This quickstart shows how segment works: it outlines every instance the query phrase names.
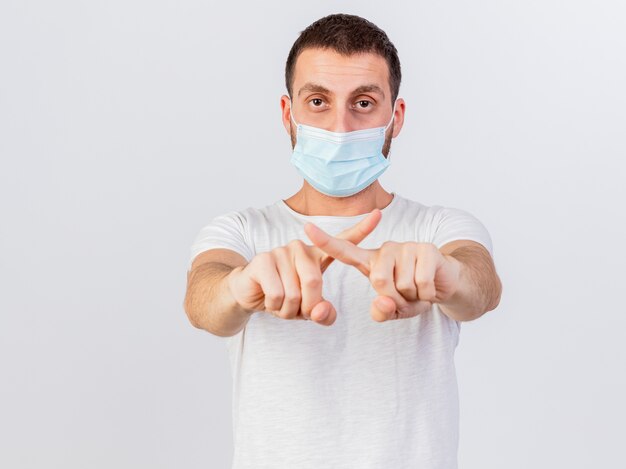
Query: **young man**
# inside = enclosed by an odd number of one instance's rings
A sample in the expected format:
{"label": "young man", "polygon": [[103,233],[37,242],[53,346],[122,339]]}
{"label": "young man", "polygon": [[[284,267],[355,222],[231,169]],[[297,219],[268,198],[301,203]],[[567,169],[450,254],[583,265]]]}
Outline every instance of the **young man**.
{"label": "young man", "polygon": [[401,75],[397,51],[384,32],[372,23],[357,16],[338,14],[321,18],[303,31],[292,47],[286,66],[287,95],[281,96],[282,120],[294,147],[291,162],[304,178],[302,188],[291,197],[261,208],[249,208],[217,216],[200,231],[191,249],[191,261],[184,307],[192,325],[227,339],[233,372],[234,468],[397,468],[452,469],[457,467],[458,427],[458,401],[454,356],[462,321],[472,320],[497,307],[502,287],[493,263],[491,238],[479,219],[460,209],[424,205],[383,189],[377,179],[388,168],[391,139],[401,132],[406,103],[398,97]]}

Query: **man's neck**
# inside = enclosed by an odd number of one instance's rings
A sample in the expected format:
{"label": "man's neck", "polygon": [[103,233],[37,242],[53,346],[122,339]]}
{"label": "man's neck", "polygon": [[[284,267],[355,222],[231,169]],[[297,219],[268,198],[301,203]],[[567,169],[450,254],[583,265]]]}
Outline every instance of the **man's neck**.
{"label": "man's neck", "polygon": [[389,205],[395,196],[384,190],[377,180],[365,189],[358,193],[347,197],[334,197],[328,196],[317,191],[305,180],[301,189],[296,194],[283,201],[293,210],[304,215],[311,216],[354,216],[369,213],[375,208],[382,209]]}

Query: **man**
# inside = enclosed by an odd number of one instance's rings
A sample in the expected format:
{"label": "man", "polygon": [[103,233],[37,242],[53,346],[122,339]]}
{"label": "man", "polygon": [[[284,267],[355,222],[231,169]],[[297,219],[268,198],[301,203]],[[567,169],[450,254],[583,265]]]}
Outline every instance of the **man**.
{"label": "man", "polygon": [[286,62],[287,95],[281,97],[282,121],[292,140],[292,162],[304,179],[302,188],[289,198],[261,208],[249,208],[217,216],[200,231],[192,247],[185,310],[192,325],[227,339],[233,372],[234,468],[414,468],[451,469],[457,467],[458,427],[458,400],[454,358],[461,322],[475,319],[498,306],[502,287],[493,263],[491,238],[479,219],[460,209],[424,205],[383,189],[377,178],[388,168],[391,139],[399,134],[404,121],[405,102],[398,97],[401,73],[396,49],[382,30],[359,16],[337,14],[322,18],[304,30],[294,44]]}

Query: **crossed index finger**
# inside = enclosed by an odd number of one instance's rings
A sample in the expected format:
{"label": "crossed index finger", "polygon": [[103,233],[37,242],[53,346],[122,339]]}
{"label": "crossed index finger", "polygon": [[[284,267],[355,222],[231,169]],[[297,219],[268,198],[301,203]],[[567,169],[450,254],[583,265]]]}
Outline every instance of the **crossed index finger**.
{"label": "crossed index finger", "polygon": [[344,263],[355,267],[362,272],[365,276],[369,276],[370,270],[370,261],[373,250],[364,249],[357,246],[349,240],[336,237],[330,235],[312,223],[307,223],[304,228],[307,235],[315,245],[333,259],[337,259]]}
{"label": "crossed index finger", "polygon": [[[378,224],[382,216],[382,212],[378,208],[374,209],[362,220],[338,234],[334,238],[348,241],[354,245],[358,244],[370,234]],[[322,274],[326,269],[331,263],[336,258],[329,254],[327,249],[322,249],[318,246],[321,251],[321,261],[320,263]],[[331,237],[315,225],[311,223],[307,223],[305,226],[305,232],[312,241],[310,231],[307,231],[307,225],[313,226],[324,235]],[[318,236],[316,239],[320,239]],[[330,247],[332,250],[333,246]]]}

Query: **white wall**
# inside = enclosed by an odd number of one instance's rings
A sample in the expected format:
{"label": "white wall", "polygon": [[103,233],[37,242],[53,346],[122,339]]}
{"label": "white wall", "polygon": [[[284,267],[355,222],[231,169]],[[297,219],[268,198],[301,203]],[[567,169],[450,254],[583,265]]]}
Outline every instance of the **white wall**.
{"label": "white wall", "polygon": [[393,164],[381,179],[383,187],[424,203],[456,206],[470,211],[482,220],[492,234],[497,268],[505,287],[499,308],[463,326],[456,358],[461,398],[460,469],[626,467],[622,446],[626,385],[624,281],[626,114],[626,7],[619,1],[341,2],[230,2],[226,3],[159,1],[57,2],[4,0],[0,10],[0,466],[15,468],[176,468],[229,467],[231,458],[230,373],[224,340],[190,326],[182,308],[189,248],[200,227],[216,214],[284,199],[300,187],[300,179],[289,162],[290,146],[278,114],[286,55],[299,32],[318,17],[338,11],[362,15],[385,29],[399,50],[404,73],[401,94],[408,103],[405,127],[392,146]]}

